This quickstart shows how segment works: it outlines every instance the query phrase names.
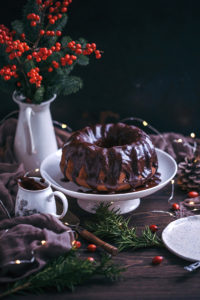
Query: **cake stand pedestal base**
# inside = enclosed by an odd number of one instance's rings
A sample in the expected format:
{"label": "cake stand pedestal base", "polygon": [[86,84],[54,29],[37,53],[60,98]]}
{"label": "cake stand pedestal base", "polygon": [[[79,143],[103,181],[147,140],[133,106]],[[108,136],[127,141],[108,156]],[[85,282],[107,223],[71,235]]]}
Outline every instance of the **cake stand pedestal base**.
{"label": "cake stand pedestal base", "polygon": [[[118,214],[125,214],[134,210],[140,205],[140,198],[132,200],[114,201],[104,201],[104,203],[109,203],[111,204],[109,208],[110,209],[119,210]],[[82,199],[77,199],[78,205],[84,210],[90,213],[92,213],[94,214],[96,210],[100,203],[102,203],[101,201],[97,201],[91,200],[93,201]]]}

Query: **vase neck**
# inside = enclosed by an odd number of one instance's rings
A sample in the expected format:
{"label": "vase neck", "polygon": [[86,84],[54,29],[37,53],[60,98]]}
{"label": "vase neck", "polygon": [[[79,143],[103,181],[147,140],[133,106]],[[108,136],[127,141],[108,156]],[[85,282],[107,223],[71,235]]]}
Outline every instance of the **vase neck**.
{"label": "vase neck", "polygon": [[39,111],[43,110],[48,109],[52,101],[53,102],[56,98],[56,94],[50,99],[47,101],[43,102],[39,104],[35,104],[24,102],[25,98],[25,97],[21,95],[17,95],[16,90],[13,94],[13,101],[17,103],[21,109],[26,109],[27,107],[31,107],[33,111]]}

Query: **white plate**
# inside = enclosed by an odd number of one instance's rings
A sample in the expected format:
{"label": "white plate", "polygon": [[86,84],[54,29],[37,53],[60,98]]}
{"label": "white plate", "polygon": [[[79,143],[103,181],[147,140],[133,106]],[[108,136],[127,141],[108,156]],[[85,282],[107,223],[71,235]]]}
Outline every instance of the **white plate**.
{"label": "white plate", "polygon": [[162,235],[162,239],[166,247],[172,252],[178,256],[184,259],[191,261],[200,261],[200,215],[194,215],[196,216],[191,216],[184,218],[179,219],[172,222],[163,230]]}
{"label": "white plate", "polygon": [[161,182],[157,186],[140,191],[132,192],[128,192],[112,194],[99,194],[79,192],[79,189],[85,191],[89,190],[87,188],[81,187],[76,184],[72,182],[66,182],[62,181],[63,177],[64,177],[60,169],[59,164],[60,163],[62,150],[61,149],[56,152],[48,156],[42,163],[40,169],[41,174],[53,187],[74,198],[78,198],[80,202],[81,200],[88,201],[88,208],[84,207],[87,204],[79,203],[82,208],[86,210],[91,212],[91,208],[89,208],[91,201],[98,202],[107,201],[105,202],[116,201],[121,202],[127,200],[135,200],[135,208],[134,205],[128,209],[131,203],[130,202],[125,210],[121,209],[122,213],[125,213],[131,210],[135,209],[139,204],[139,198],[147,196],[159,190],[165,186],[175,175],[177,171],[177,165],[174,159],[168,154],[160,149],[156,149],[158,160],[159,167],[157,171],[161,173]]}

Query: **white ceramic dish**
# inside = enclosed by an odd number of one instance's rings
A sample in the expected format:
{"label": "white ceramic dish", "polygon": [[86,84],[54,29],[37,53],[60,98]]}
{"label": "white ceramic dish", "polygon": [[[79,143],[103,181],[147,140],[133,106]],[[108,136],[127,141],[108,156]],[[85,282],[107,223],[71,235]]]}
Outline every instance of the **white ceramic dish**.
{"label": "white ceramic dish", "polygon": [[194,215],[196,216],[191,216],[184,218],[179,219],[172,222],[163,230],[162,235],[162,239],[166,247],[172,252],[178,256],[184,259],[191,261],[200,261],[200,215]]}
{"label": "white ceramic dish", "polygon": [[160,149],[156,149],[158,157],[158,162],[159,166],[158,170],[161,174],[161,182],[157,186],[140,191],[132,192],[121,193],[111,194],[99,194],[79,192],[78,190],[80,189],[86,192],[88,189],[79,186],[72,182],[66,182],[62,181],[64,175],[61,173],[59,165],[61,157],[61,149],[56,152],[48,156],[42,163],[40,169],[41,174],[53,187],[70,196],[78,199],[78,203],[80,207],[89,212],[94,212],[95,207],[101,202],[108,202],[112,204],[111,207],[112,208],[120,209],[120,213],[126,213],[131,211],[137,208],[140,203],[140,199],[149,195],[156,192],[165,186],[175,175],[177,171],[177,165],[174,159],[168,154]]}

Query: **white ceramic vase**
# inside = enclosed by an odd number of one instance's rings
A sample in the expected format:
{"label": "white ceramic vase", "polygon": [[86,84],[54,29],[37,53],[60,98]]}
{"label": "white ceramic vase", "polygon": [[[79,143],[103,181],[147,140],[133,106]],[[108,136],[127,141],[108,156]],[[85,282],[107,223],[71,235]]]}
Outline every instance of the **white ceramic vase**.
{"label": "white ceramic vase", "polygon": [[23,102],[24,98],[25,97],[19,96],[14,91],[13,95],[13,99],[19,106],[19,114],[14,143],[14,153],[16,158],[18,162],[22,162],[26,170],[32,170],[40,167],[41,162],[50,154],[54,152],[58,149],[52,120],[50,112],[50,103],[56,99],[56,95],[51,99],[40,104],[31,104]]}

